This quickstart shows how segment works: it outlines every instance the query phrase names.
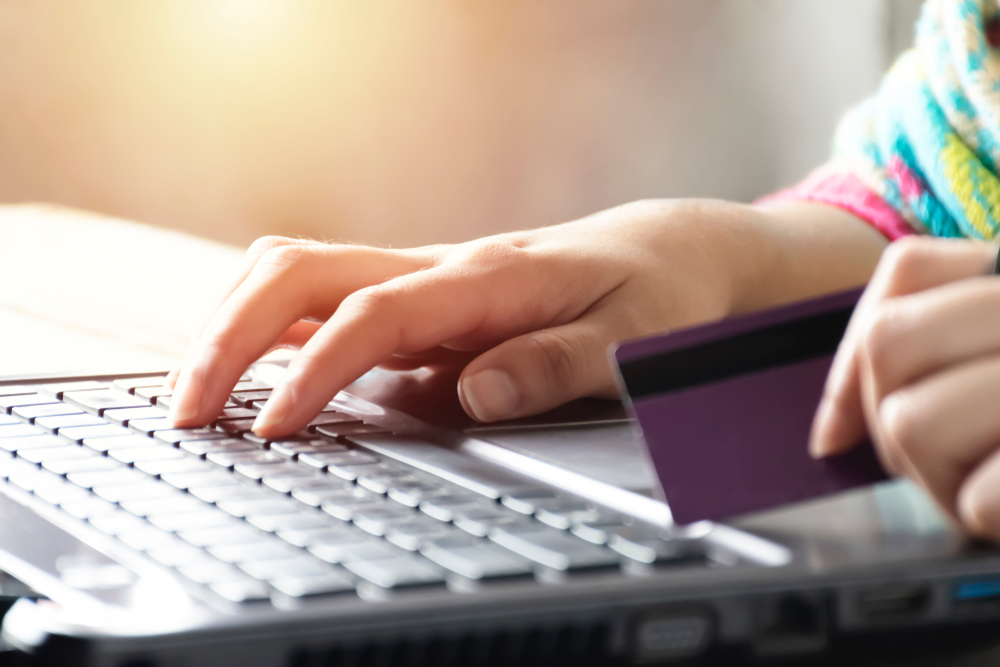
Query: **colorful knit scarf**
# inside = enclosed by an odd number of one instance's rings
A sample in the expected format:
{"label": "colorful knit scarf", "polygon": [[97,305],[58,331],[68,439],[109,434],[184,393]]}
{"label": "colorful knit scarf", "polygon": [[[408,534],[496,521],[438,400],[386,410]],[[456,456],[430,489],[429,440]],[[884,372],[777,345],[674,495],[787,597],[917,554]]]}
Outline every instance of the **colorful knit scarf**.
{"label": "colorful knit scarf", "polygon": [[915,48],[903,54],[889,72],[877,94],[850,112],[837,130],[833,164],[852,173],[894,209],[915,232],[938,236],[992,239],[1000,233],[1000,180],[997,176],[1000,163],[1000,50],[995,48],[1000,16],[998,0],[928,0],[918,23]]}

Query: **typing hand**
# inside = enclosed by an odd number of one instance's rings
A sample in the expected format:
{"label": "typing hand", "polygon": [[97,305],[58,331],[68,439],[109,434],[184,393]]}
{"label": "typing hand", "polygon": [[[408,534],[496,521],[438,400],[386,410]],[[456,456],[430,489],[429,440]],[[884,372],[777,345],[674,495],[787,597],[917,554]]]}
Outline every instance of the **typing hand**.
{"label": "typing hand", "polygon": [[853,317],[836,356],[814,424],[810,446],[815,457],[846,452],[869,433],[886,468],[922,484],[945,510],[973,533],[1000,539],[1000,278],[991,276],[997,249],[977,242],[923,239],[900,240],[886,251]]}
{"label": "typing hand", "polygon": [[538,413],[580,396],[616,396],[605,350],[611,342],[723,316],[728,308],[729,278],[719,257],[716,264],[684,239],[699,234],[709,219],[755,214],[751,207],[709,203],[642,202],[613,209],[569,224],[497,236],[461,244],[396,250],[271,238],[258,239],[249,250],[244,273],[169,380],[176,385],[172,416],[179,425],[201,425],[215,418],[246,366],[277,345],[301,349],[255,423],[255,432],[271,438],[298,431],[342,388],[375,366],[412,367],[479,351],[459,380],[459,395],[466,412],[482,422]]}

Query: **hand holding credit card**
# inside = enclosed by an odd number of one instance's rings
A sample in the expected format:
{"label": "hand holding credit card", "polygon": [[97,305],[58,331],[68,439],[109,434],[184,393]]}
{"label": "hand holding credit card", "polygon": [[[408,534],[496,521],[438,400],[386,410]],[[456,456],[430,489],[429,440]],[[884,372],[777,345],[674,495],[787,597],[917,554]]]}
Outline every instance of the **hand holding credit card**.
{"label": "hand holding credit card", "polygon": [[846,292],[656,337],[624,343],[613,352],[630,411],[639,426],[675,522],[683,524],[705,519],[720,520],[887,479],[869,443],[841,456],[815,461],[808,452],[809,433],[828,370],[862,290]]}

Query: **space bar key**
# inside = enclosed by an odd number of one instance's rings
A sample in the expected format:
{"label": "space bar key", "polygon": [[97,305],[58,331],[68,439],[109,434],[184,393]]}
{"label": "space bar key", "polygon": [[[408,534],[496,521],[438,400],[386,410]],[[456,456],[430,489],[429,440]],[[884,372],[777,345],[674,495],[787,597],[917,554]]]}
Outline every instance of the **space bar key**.
{"label": "space bar key", "polygon": [[392,435],[347,435],[349,441],[365,449],[432,474],[479,494],[495,499],[503,495],[542,488],[539,484],[506,471],[498,466],[421,440]]}

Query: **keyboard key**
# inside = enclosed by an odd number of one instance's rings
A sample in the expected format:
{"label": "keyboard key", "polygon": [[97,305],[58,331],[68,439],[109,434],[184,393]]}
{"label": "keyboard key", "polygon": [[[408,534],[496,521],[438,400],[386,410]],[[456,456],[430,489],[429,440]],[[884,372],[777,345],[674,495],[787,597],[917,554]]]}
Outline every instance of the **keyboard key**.
{"label": "keyboard key", "polygon": [[[22,419],[14,414],[9,415],[5,414],[0,414],[0,426],[14,425],[18,425],[22,423]],[[16,408],[13,410],[20,410],[20,408]]]}
{"label": "keyboard key", "polygon": [[387,429],[376,425],[366,424],[358,422],[328,424],[316,427],[315,432],[331,438],[340,439],[346,438],[357,435],[381,434],[388,433]]}
{"label": "keyboard key", "polygon": [[140,530],[132,530],[124,532],[118,535],[117,538],[129,546],[139,551],[147,551],[155,549],[163,549],[175,547],[178,543],[175,537],[170,533],[147,524]]}
{"label": "keyboard key", "polygon": [[81,443],[86,439],[95,438],[112,437],[130,435],[129,430],[112,424],[101,425],[61,428],[58,433],[59,436],[76,443]]}
{"label": "keyboard key", "polygon": [[319,507],[324,500],[331,499],[335,500],[355,496],[371,499],[376,497],[371,493],[335,478],[320,478],[315,480],[306,480],[291,490],[291,496],[301,502],[314,507]]}
{"label": "keyboard key", "polygon": [[298,556],[305,556],[304,552],[278,540],[265,538],[253,544],[217,545],[207,549],[213,556],[226,563],[236,564],[247,561],[262,562],[271,560],[280,562]]}
{"label": "keyboard key", "polygon": [[235,465],[233,471],[236,476],[251,481],[255,481],[259,482],[265,476],[269,475],[274,476],[278,476],[286,474],[296,474],[302,471],[293,464],[285,462],[283,459],[276,462],[246,463],[239,463]]}
{"label": "keyboard key", "polygon": [[234,394],[244,394],[249,392],[264,393],[270,393],[274,388],[270,385],[262,382],[250,380],[252,381],[242,381],[237,383],[231,393]]}
{"label": "keyboard key", "polygon": [[118,449],[129,449],[139,447],[149,447],[158,446],[151,440],[141,436],[128,435],[128,436],[107,437],[95,438],[85,438],[82,443],[83,446],[98,453],[105,453]]}
{"label": "keyboard key", "polygon": [[246,578],[245,580],[222,582],[216,583],[209,586],[211,590],[224,599],[235,604],[242,604],[270,600],[270,589],[262,582]]}
{"label": "keyboard key", "polygon": [[310,480],[322,479],[322,477],[307,470],[283,470],[274,474],[268,473],[261,478],[262,485],[275,491],[282,494],[289,494],[293,490],[297,488],[303,483]]}
{"label": "keyboard key", "polygon": [[469,533],[478,537],[486,536],[490,530],[497,527],[521,525],[533,523],[528,518],[499,508],[489,508],[479,507],[468,511],[456,512],[453,522],[456,526]]}
{"label": "keyboard key", "polygon": [[390,488],[396,484],[418,483],[420,480],[414,477],[407,472],[400,471],[392,472],[394,471],[382,472],[378,472],[361,474],[357,480],[357,484],[377,494],[386,494]]}
{"label": "keyboard key", "polygon": [[252,431],[252,429],[255,419],[241,419],[239,420],[224,420],[216,423],[217,428],[231,437],[237,437]]}
{"label": "keyboard key", "polygon": [[60,487],[63,482],[62,478],[47,471],[42,470],[32,465],[28,467],[16,469],[10,471],[7,479],[8,483],[27,492],[35,492],[47,487]]}
{"label": "keyboard key", "polygon": [[236,523],[228,526],[203,529],[183,530],[177,535],[192,545],[200,547],[209,547],[228,544],[237,544],[258,543],[262,538],[263,534],[258,530],[244,523]]}
{"label": "keyboard key", "polygon": [[257,400],[266,401],[269,397],[272,391],[268,390],[269,391],[255,391],[243,392],[232,395],[232,401],[240,407],[249,408],[252,402]]}
{"label": "keyboard key", "polygon": [[330,528],[336,520],[318,512],[312,511],[305,511],[292,514],[268,515],[259,515],[248,517],[247,521],[259,529],[276,533],[283,540],[299,547],[304,547],[310,536],[324,529]]}
{"label": "keyboard key", "polygon": [[84,413],[74,414],[57,416],[41,417],[35,419],[34,423],[36,427],[42,429],[46,432],[52,434],[56,434],[62,428],[92,426],[104,426],[108,424],[99,417]]}
{"label": "keyboard key", "polygon": [[38,387],[33,385],[6,385],[4,386],[0,386],[0,397],[12,396],[30,394],[34,394],[38,392]]}
{"label": "keyboard key", "polygon": [[77,499],[60,504],[61,509],[73,516],[80,519],[88,519],[99,515],[113,513],[119,511],[117,505],[108,502],[94,496],[90,496]]}
{"label": "keyboard key", "polygon": [[134,463],[135,469],[154,476],[189,474],[195,474],[212,471],[211,467],[199,460],[192,457],[183,456],[182,458],[161,460],[141,460]]}
{"label": "keyboard key", "polygon": [[149,527],[144,520],[127,512],[121,510],[117,512],[105,514],[92,517],[88,522],[102,532],[111,535],[118,535],[123,533],[133,531],[144,530]]}
{"label": "keyboard key", "polygon": [[75,502],[92,496],[89,492],[74,485],[68,482],[64,482],[61,484],[46,485],[34,490],[35,495],[49,503],[55,505],[61,505],[68,502]]}
{"label": "keyboard key", "polygon": [[26,424],[0,425],[0,440],[10,438],[19,438],[44,435],[43,431],[31,425]]}
{"label": "keyboard key", "polygon": [[248,451],[230,452],[214,452],[206,455],[206,461],[219,467],[232,469],[237,463],[263,463],[286,462],[286,459],[279,457],[268,452],[257,448],[253,448]]}
{"label": "keyboard key", "polygon": [[578,537],[594,544],[602,545],[607,543],[609,537],[616,529],[620,529],[626,526],[621,520],[613,519],[590,521],[582,521],[574,523],[571,528],[571,532]]}
{"label": "keyboard key", "polygon": [[147,483],[150,478],[142,473],[128,468],[110,471],[78,472],[67,475],[69,481],[83,488],[92,488],[96,486],[104,486]]}
{"label": "keyboard key", "polygon": [[255,411],[245,408],[236,407],[234,408],[225,408],[216,420],[218,421],[240,419],[255,419],[257,414]]}
{"label": "keyboard key", "polygon": [[506,494],[500,498],[502,505],[522,514],[529,515],[533,514],[540,503],[550,502],[554,500],[563,500],[554,491],[543,489],[537,489],[521,493]]}
{"label": "keyboard key", "polygon": [[312,596],[327,595],[353,592],[355,588],[353,578],[344,571],[329,571],[321,575],[292,577],[281,577],[270,580],[270,584],[278,591],[291,597],[300,598]]}
{"label": "keyboard key", "polygon": [[166,380],[166,376],[151,376],[153,377],[120,379],[116,380],[112,383],[115,388],[126,393],[134,393],[135,389],[146,387],[161,387]]}
{"label": "keyboard key", "polygon": [[162,385],[148,387],[136,388],[132,393],[136,396],[145,399],[149,402],[162,397],[167,397],[171,396],[173,390]]}
{"label": "keyboard key", "polygon": [[308,551],[326,562],[335,564],[360,560],[372,560],[397,557],[405,552],[381,540],[372,537],[358,531],[346,531],[328,530],[313,536],[307,545]]}
{"label": "keyboard key", "polygon": [[227,500],[220,500],[215,504],[223,511],[235,517],[242,518],[252,514],[269,514],[296,513],[300,511],[300,506],[287,499],[271,497],[262,498]]}
{"label": "keyboard key", "polygon": [[233,566],[227,563],[206,561],[201,563],[180,567],[176,569],[182,575],[196,583],[206,585],[223,582],[242,581],[247,577]]}
{"label": "keyboard key", "polygon": [[149,522],[161,529],[172,532],[213,528],[221,528],[237,524],[233,517],[210,506],[201,509],[183,512],[173,512],[165,514],[152,514],[145,517]]}
{"label": "keyboard key", "polygon": [[68,391],[62,397],[65,403],[81,408],[85,412],[99,416],[107,409],[142,407],[148,406],[149,402],[143,398],[130,395],[123,392],[112,390],[98,390],[96,391]]}
{"label": "keyboard key", "polygon": [[128,426],[129,422],[133,420],[164,419],[168,416],[168,412],[162,408],[150,406],[148,407],[130,408],[110,409],[105,411],[103,417],[109,422],[121,426]]}
{"label": "keyboard key", "polygon": [[529,576],[533,574],[534,565],[531,561],[516,555],[504,548],[486,541],[467,537],[453,537],[429,542],[420,552],[430,560],[439,565],[466,578],[477,580],[511,577]]}
{"label": "keyboard key", "polygon": [[17,395],[0,396],[0,412],[10,414],[12,408],[19,407],[58,403],[55,399],[50,396],[39,394],[15,394]]}
{"label": "keyboard key", "polygon": [[122,448],[113,450],[107,453],[109,458],[128,464],[132,464],[140,461],[179,460],[177,459],[190,460],[181,452],[172,448],[152,446],[146,446],[134,448]]}
{"label": "keyboard key", "polygon": [[352,521],[359,528],[373,535],[384,536],[386,532],[392,525],[405,523],[413,520],[415,513],[411,509],[385,504],[380,504],[373,506],[360,507],[352,512]]}
{"label": "keyboard key", "polygon": [[179,489],[189,491],[199,486],[208,487],[231,486],[241,486],[240,482],[235,479],[230,475],[220,470],[211,469],[203,472],[169,473],[162,474],[160,478],[165,482]]}
{"label": "keyboard key", "polygon": [[342,453],[348,451],[345,446],[331,443],[325,440],[312,440],[308,441],[287,441],[271,442],[269,449],[272,453],[294,460],[301,454],[328,453]]}
{"label": "keyboard key", "polygon": [[[154,439],[161,442],[172,445],[176,445],[181,442],[192,441],[216,440],[229,439],[226,434],[202,428],[194,429],[181,429],[157,430],[153,435]],[[136,424],[133,422],[132,427]]]}
{"label": "keyboard key", "polygon": [[24,450],[52,447],[63,447],[67,445],[66,441],[55,436],[47,435],[43,435],[37,430],[35,434],[21,437],[13,437],[0,439],[0,449],[10,452],[16,452]]}
{"label": "keyboard key", "polygon": [[228,476],[224,476],[226,484],[210,486],[197,486],[189,489],[189,494],[206,502],[215,503],[225,500],[245,500],[265,498],[274,498],[260,487],[252,487],[241,483]]}
{"label": "keyboard key", "polygon": [[41,389],[41,393],[49,395],[57,399],[63,399],[66,392],[98,390],[108,390],[111,386],[109,383],[96,381],[78,381],[43,385]]}
{"label": "keyboard key", "polygon": [[354,451],[339,451],[335,452],[321,452],[299,453],[298,459],[299,463],[318,470],[326,470],[329,465],[339,466],[344,465],[358,466],[362,465],[377,464],[379,459],[368,454]]}
{"label": "keyboard key", "polygon": [[[237,565],[244,572],[255,578],[268,581],[281,578],[319,576],[325,574],[331,570],[331,566],[320,560],[300,550],[296,550],[298,554],[289,554],[286,558],[278,560],[274,559],[261,560],[245,559]],[[292,547],[285,547],[292,550]]]}
{"label": "keyboard key", "polygon": [[331,495],[322,501],[320,508],[328,514],[343,521],[351,521],[355,513],[364,510],[378,509],[386,505],[383,499],[370,493],[366,495],[353,494]]}
{"label": "keyboard key", "polygon": [[42,467],[47,470],[55,474],[62,476],[78,472],[91,472],[116,470],[122,466],[118,463],[103,457],[94,455],[84,458],[67,458],[48,460],[42,462]]}
{"label": "keyboard key", "polygon": [[186,495],[168,485],[147,478],[143,484],[96,486],[92,488],[93,493],[111,502],[122,503],[133,500],[160,499],[166,499],[175,500]]}
{"label": "keyboard key", "polygon": [[561,530],[567,530],[576,523],[587,521],[592,524],[612,519],[610,514],[587,502],[566,499],[556,501],[540,503],[536,506],[535,516],[541,522]]}
{"label": "keyboard key", "polygon": [[628,526],[617,530],[609,536],[608,545],[611,549],[631,559],[642,563],[662,565],[697,565],[706,564],[708,560],[707,552],[704,545],[696,540],[671,539],[664,536],[661,531],[643,526]]}
{"label": "keyboard key", "polygon": [[367,561],[363,560],[347,562],[343,566],[356,575],[378,586],[385,588],[398,588],[442,584],[444,580],[444,570],[422,556],[416,555],[406,555],[404,556]]}
{"label": "keyboard key", "polygon": [[314,433],[318,427],[346,424],[362,424],[361,419],[348,414],[337,412],[324,412],[311,421],[307,426],[307,430]]}
{"label": "keyboard key", "polygon": [[581,540],[569,534],[536,524],[523,524],[490,529],[489,536],[491,540],[521,556],[556,570],[570,570],[613,567],[618,567],[620,557],[613,551]]}
{"label": "keyboard key", "polygon": [[39,417],[56,416],[83,413],[77,408],[60,403],[47,404],[15,407],[10,412],[21,419],[29,422]]}
{"label": "keyboard key", "polygon": [[214,452],[225,453],[231,453],[247,451],[260,451],[259,447],[244,440],[238,439],[223,439],[221,440],[192,440],[179,443],[180,449],[196,456],[204,458],[209,454]]}
{"label": "keyboard key", "polygon": [[[420,549],[428,541],[442,538],[459,533],[458,529],[425,516],[418,516],[405,523],[397,523],[389,526],[385,532],[385,536],[388,541],[402,548],[412,551]],[[461,536],[468,537],[463,532]]]}
{"label": "keyboard key", "polygon": [[487,506],[481,496],[474,496],[463,494],[446,494],[421,501],[418,508],[429,516],[440,521],[449,522],[453,521],[457,515],[483,508]]}
{"label": "keyboard key", "polygon": [[[133,419],[129,420],[128,427],[133,432],[138,433],[146,437],[152,437],[158,432],[172,432],[176,430],[174,423],[170,420],[166,418],[154,417],[155,418]],[[160,408],[150,408],[154,410]]]}
{"label": "keyboard key", "polygon": [[147,556],[164,566],[173,567],[189,566],[202,563],[211,562],[215,559],[204,550],[184,543],[147,551]]}
{"label": "keyboard key", "polygon": [[127,499],[120,502],[120,506],[128,512],[137,516],[144,517],[154,514],[164,514],[172,512],[185,512],[202,510],[209,506],[202,501],[188,494],[176,492],[178,495],[174,497],[146,498]]}
{"label": "keyboard key", "polygon": [[425,500],[438,496],[449,495],[448,491],[442,487],[428,482],[418,481],[405,483],[400,480],[396,480],[388,490],[388,497],[393,500],[408,507],[417,507]]}
{"label": "keyboard key", "polygon": [[160,407],[169,410],[172,398],[172,396],[168,395],[161,395],[150,400],[156,407]]}

